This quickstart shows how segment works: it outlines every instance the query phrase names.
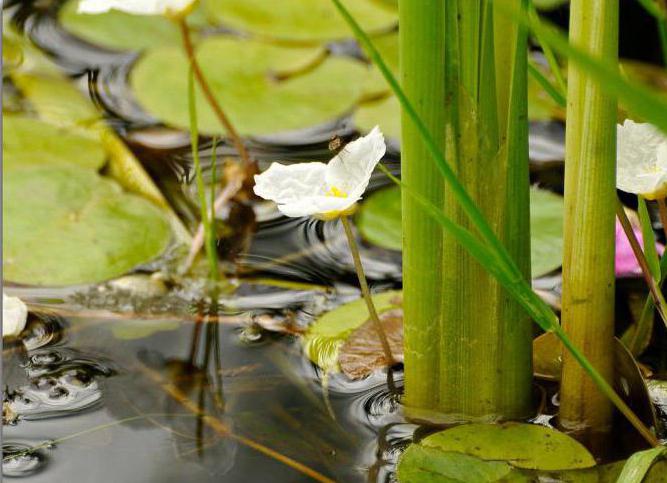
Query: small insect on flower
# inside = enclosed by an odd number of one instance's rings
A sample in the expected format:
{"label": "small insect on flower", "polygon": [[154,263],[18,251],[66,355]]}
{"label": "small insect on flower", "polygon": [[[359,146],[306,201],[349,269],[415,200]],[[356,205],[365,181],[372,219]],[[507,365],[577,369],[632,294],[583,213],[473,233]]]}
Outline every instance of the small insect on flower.
{"label": "small insect on flower", "polygon": [[184,17],[193,9],[198,0],[80,0],[78,8],[78,13],[91,14],[98,14],[107,12],[111,10],[116,10],[138,15],[164,15],[168,17]]}
{"label": "small insect on flower", "polygon": [[622,125],[617,125],[617,188],[623,191],[640,195],[646,199],[652,200],[667,197],[667,136],[652,125],[647,123],[637,123],[628,119]]}
{"label": "small insect on flower", "polygon": [[333,135],[335,136],[332,136],[329,142],[328,147],[329,151],[333,152],[337,152],[341,147],[343,144],[341,137],[337,135]]}
{"label": "small insect on flower", "polygon": [[384,137],[377,125],[369,134],[347,144],[327,164],[316,162],[285,165],[274,163],[263,173],[255,176],[254,192],[260,197],[276,202],[280,211],[288,217],[297,217],[314,215],[322,219],[332,219],[349,214],[354,211],[356,203],[362,196],[369,183],[372,172],[385,153],[386,149]]}

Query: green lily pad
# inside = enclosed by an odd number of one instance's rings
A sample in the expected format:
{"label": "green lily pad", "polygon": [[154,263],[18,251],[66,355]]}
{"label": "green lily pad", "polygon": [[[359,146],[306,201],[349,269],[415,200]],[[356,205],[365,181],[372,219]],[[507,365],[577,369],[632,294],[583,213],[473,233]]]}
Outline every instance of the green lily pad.
{"label": "green lily pad", "polygon": [[95,170],[101,168],[104,163],[106,157],[104,149],[100,140],[82,136],[71,131],[37,119],[23,116],[14,116],[6,115],[3,119],[3,159],[5,163],[15,166],[23,165],[46,164],[53,165],[57,164],[74,165]]}
{"label": "green lily pad", "polygon": [[[176,23],[162,16],[135,15],[116,10],[100,14],[83,14],[77,13],[79,0],[70,0],[59,10],[59,21],[68,32],[92,44],[116,50],[140,50],[148,48],[162,47],[166,45],[180,45],[181,39],[179,29]],[[195,28],[205,24],[205,18],[201,10],[197,8],[188,18],[188,24]]]}
{"label": "green lily pad", "polygon": [[395,115],[400,112],[400,104],[398,100],[395,96],[390,96],[383,99],[370,102],[362,103],[354,114],[354,122],[360,131],[364,132],[368,132],[380,122],[383,134],[389,139],[400,140],[401,130],[400,115]]}
{"label": "green lily pad", "polygon": [[485,461],[476,457],[456,452],[446,452],[439,449],[426,447],[419,444],[412,444],[408,448],[401,457],[398,468],[398,482],[403,483],[461,483],[470,481],[479,482],[490,482],[502,480],[517,481],[513,478],[509,480],[510,475],[515,477],[517,472],[508,464],[502,461]]}
{"label": "green lily pad", "polygon": [[4,279],[12,282],[36,285],[66,285],[98,282],[123,274],[140,264],[155,258],[165,250],[171,238],[171,231],[162,211],[144,199],[124,192],[116,183],[103,178],[91,170],[66,165],[54,166],[36,164],[31,166],[4,166],[3,192],[4,235],[3,254]]}
{"label": "green lily pad", "polygon": [[401,190],[397,185],[374,192],[368,197],[361,207],[356,218],[356,224],[363,238],[373,244],[387,249],[402,250],[401,201]]}
{"label": "green lily pad", "polygon": [[472,424],[462,425],[428,436],[419,443],[423,446],[438,449],[442,451],[454,451],[477,457],[485,460],[506,461],[513,466],[519,468],[542,470],[562,470],[595,467],[595,460],[585,447],[572,438],[556,430],[539,425],[515,423],[506,423],[501,425],[485,424]]}
{"label": "green lily pad", "polygon": [[[351,30],[330,0],[281,0],[278,4],[273,0],[206,0],[206,6],[210,14],[218,21],[232,28],[269,38],[286,41],[309,42],[318,42],[353,37]],[[389,29],[397,23],[397,12],[367,0],[345,0],[344,3],[352,15],[368,32],[372,33]]]}
{"label": "green lily pad", "polygon": [[[368,68],[360,62],[347,58],[329,57],[318,63],[322,53],[321,48],[289,48],[252,41],[220,36],[207,39],[200,44],[197,57],[214,93],[238,131],[246,135],[270,134],[309,127],[337,119],[351,110],[361,93],[361,86],[368,73]],[[149,51],[136,65],[131,75],[131,82],[138,101],[151,114],[166,123],[184,129],[189,128],[187,95],[188,63],[179,48],[166,48]],[[219,122],[199,91],[197,97],[200,132],[210,134],[224,134]],[[294,74],[278,78],[276,74],[286,72]],[[312,63],[312,68],[302,68]]]}
{"label": "green lily pad", "polygon": [[[556,269],[561,266],[562,260],[563,201],[561,197],[548,191],[537,189],[531,189],[531,252],[532,276],[537,277]],[[399,187],[392,186],[378,191],[369,196],[362,205],[357,217],[357,225],[363,237],[369,242],[387,249],[400,250],[402,237],[401,218],[401,199]]]}
{"label": "green lily pad", "polygon": [[560,267],[562,263],[563,243],[563,198],[549,191],[537,189],[531,189],[530,197],[531,201],[531,264],[533,277],[543,275]]}
{"label": "green lily pad", "polygon": [[[344,304],[331,311],[325,313],[310,325],[303,339],[304,351],[311,361],[327,372],[335,372],[339,371],[338,356],[341,347],[352,333],[370,318],[364,299],[357,300]],[[401,306],[401,291],[388,291],[372,296],[376,309],[379,314]]]}
{"label": "green lily pad", "polygon": [[[525,470],[556,471],[586,469],[595,467],[595,460],[585,447],[565,434],[544,426],[515,423],[506,423],[501,425],[479,424],[466,424],[433,434],[410,446],[400,458],[398,466],[398,478],[401,483],[432,482],[448,482],[537,481]],[[578,479],[573,481],[598,481],[592,472],[587,480]]]}
{"label": "green lily pad", "polygon": [[[400,77],[399,66],[399,38],[396,32],[391,33],[379,36],[373,39],[373,45],[378,51],[383,61],[389,68],[392,73],[397,79]],[[365,85],[364,91],[365,95],[372,98],[382,94],[390,93],[391,91],[389,86],[379,69],[374,66],[371,70],[371,74]]]}

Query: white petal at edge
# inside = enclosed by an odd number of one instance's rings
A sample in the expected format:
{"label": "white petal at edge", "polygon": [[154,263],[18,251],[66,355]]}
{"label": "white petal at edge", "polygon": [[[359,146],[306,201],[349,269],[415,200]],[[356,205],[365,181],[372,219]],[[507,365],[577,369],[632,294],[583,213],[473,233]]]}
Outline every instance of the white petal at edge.
{"label": "white petal at edge", "polygon": [[13,297],[7,296],[3,291],[3,310],[2,325],[3,337],[15,336],[19,335],[24,328],[26,324],[28,312],[26,305],[17,297]]}
{"label": "white petal at edge", "polygon": [[308,197],[282,204],[278,204],[278,208],[280,212],[289,217],[298,217],[315,215],[343,211],[352,206],[360,198],[327,196],[315,196],[313,197]]}
{"label": "white petal at edge", "polygon": [[287,165],[272,163],[270,167],[261,174],[254,177],[255,182],[254,191],[258,196],[281,204],[294,202],[303,198],[315,196],[322,196],[326,194],[325,175],[326,165],[318,162]]}
{"label": "white petal at edge", "polygon": [[329,187],[335,187],[353,197],[361,196],[366,189],[373,171],[386,152],[384,137],[378,126],[374,126],[370,133],[349,143],[328,163],[325,180]]}

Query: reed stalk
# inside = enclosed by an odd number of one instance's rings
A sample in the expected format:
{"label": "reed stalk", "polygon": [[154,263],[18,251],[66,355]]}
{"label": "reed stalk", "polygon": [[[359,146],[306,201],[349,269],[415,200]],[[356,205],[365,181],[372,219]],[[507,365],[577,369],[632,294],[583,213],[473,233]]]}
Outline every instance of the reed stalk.
{"label": "reed stalk", "polygon": [[[615,180],[617,102],[578,64],[571,62],[568,73],[564,239],[562,325],[572,344],[581,348],[590,362],[607,381],[613,378],[614,297],[615,289],[614,253],[616,191]],[[588,376],[571,353],[564,352],[561,385],[561,403],[559,417],[561,427],[574,432],[584,441],[595,445],[596,436],[609,432],[611,426],[612,404]],[[617,66],[618,28],[618,0],[572,0],[570,11],[570,43],[611,66]]]}
{"label": "reed stalk", "polygon": [[[506,21],[502,42],[495,42],[494,27],[498,20],[493,14],[491,2],[484,0],[452,2],[404,0],[399,4],[402,87],[441,149],[445,151],[454,172],[489,225],[507,247],[511,258],[520,260],[519,277],[526,279],[529,273],[527,133],[526,113],[526,31]],[[530,414],[531,370],[531,326],[528,317],[484,268],[453,237],[443,233],[418,202],[403,193],[405,352],[406,404],[416,418],[435,412],[455,420],[520,418]],[[445,215],[459,225],[472,228],[468,210],[457,203],[458,193],[446,187],[434,164],[428,160],[428,150],[420,132],[407,116],[402,125],[402,178],[412,189],[421,193],[432,204],[442,207]],[[520,0],[506,0],[521,6]]]}
{"label": "reed stalk", "polygon": [[[403,192],[402,199],[404,320],[405,402],[408,407],[437,409],[439,402],[440,356],[440,330],[443,314],[443,280],[444,272],[443,233],[441,227],[422,210],[421,206]],[[428,130],[433,134],[440,150],[444,152],[446,121],[444,106],[446,101],[445,78],[445,3],[438,0],[402,0],[399,4],[401,75],[401,81],[405,94],[412,102]],[[424,144],[415,125],[407,121],[402,113],[401,174],[403,180],[438,208],[444,206],[444,183]]]}

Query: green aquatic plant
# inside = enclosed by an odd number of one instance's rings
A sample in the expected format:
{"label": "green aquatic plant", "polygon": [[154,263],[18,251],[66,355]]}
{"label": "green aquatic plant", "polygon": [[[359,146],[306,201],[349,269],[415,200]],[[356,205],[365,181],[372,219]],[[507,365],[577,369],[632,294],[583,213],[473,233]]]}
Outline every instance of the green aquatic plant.
{"label": "green aquatic plant", "polygon": [[[561,324],[574,345],[585,348],[587,357],[607,381],[612,379],[614,368],[613,354],[615,281],[614,264],[615,249],[614,238],[615,229],[616,99],[604,91],[587,72],[574,62],[568,65],[567,119],[565,177],[565,215],[563,273],[563,294]],[[612,404],[570,354],[564,353],[563,360],[559,422],[567,430],[581,430],[584,438],[590,438],[590,433],[607,433],[611,428]],[[618,33],[618,0],[572,0],[570,11],[570,43],[613,68],[617,65]]]}
{"label": "green aquatic plant", "polygon": [[[554,333],[561,341],[564,347],[578,362],[598,387],[648,442],[654,445],[658,444],[656,437],[639,419],[583,354],[569,339],[562,329],[556,316],[551,310],[532,290],[508,254],[453,173],[432,134],[381,57],[368,36],[339,0],[332,0],[387,81],[399,100],[406,116],[413,123],[425,144],[427,153],[435,162],[440,172],[452,188],[456,198],[472,221],[479,236],[472,233],[443,215],[440,206],[434,204],[420,193],[397,179],[387,169],[382,170],[411,197],[419,202],[422,207],[446,231],[457,239],[502,285],[521,305],[531,317],[543,330]],[[566,41],[561,42],[559,35],[549,36],[549,41],[576,57],[578,61],[588,66],[594,66],[590,69],[596,76],[607,72],[586,55],[569,48]],[[630,98],[646,112],[658,113],[645,102],[647,92],[618,77],[614,88],[623,85],[634,91]],[[531,23],[527,18],[504,8],[504,13],[509,15],[523,25],[527,26]]]}

